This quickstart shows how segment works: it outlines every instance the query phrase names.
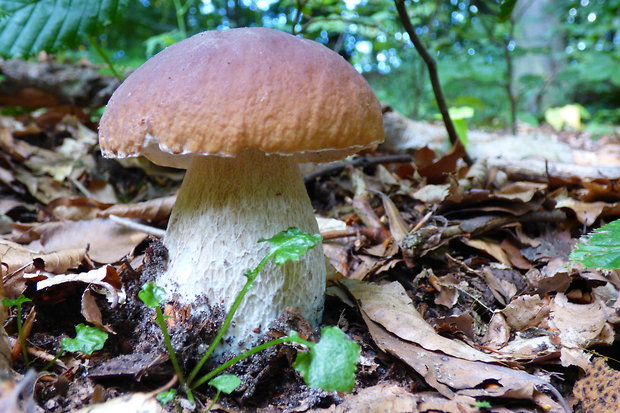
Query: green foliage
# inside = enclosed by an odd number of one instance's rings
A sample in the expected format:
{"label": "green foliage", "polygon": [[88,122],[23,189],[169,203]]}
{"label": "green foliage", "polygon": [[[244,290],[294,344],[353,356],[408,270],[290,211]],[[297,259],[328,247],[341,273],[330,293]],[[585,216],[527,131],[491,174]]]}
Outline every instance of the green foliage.
{"label": "green foliage", "polygon": [[64,351],[73,352],[79,352],[88,355],[92,354],[94,351],[102,349],[108,336],[108,334],[96,328],[82,324],[75,325],[76,334],[76,338],[63,338],[61,341],[61,347]]}
{"label": "green foliage", "polygon": [[517,2],[517,0],[503,0],[503,1],[500,6],[500,10],[498,15],[498,19],[500,22],[504,22],[508,21],[511,17],[515,6]]}
{"label": "green foliage", "polygon": [[161,392],[157,394],[156,399],[163,405],[165,405],[173,401],[176,395],[176,389],[169,389],[169,390]]}
{"label": "green foliage", "polygon": [[210,380],[208,383],[219,391],[220,391],[226,394],[230,394],[241,384],[241,380],[237,376],[230,374],[222,374]]}
{"label": "green foliage", "polygon": [[289,261],[299,261],[300,257],[310,249],[316,246],[322,239],[319,234],[311,234],[303,232],[298,228],[292,227],[279,233],[268,239],[261,238],[258,242],[267,242],[271,245],[271,249],[268,255],[273,258],[274,262],[278,265],[282,265]]}
{"label": "green foliage", "polygon": [[595,230],[579,242],[576,247],[570,255],[570,260],[581,263],[586,267],[593,267],[605,269],[620,269],[620,220],[616,220]]}
{"label": "green foliage", "polygon": [[22,294],[21,295],[14,299],[6,298],[3,299],[2,302],[5,307],[9,307],[16,306],[21,308],[22,304],[23,304],[27,302],[31,302],[32,300],[26,297]]}
{"label": "green foliage", "polygon": [[154,308],[160,305],[163,301],[165,297],[165,293],[164,289],[158,286],[153,282],[148,282],[143,285],[138,295],[141,301],[150,308]]}
{"label": "green foliage", "polygon": [[[310,347],[309,353],[299,353],[293,366],[303,377],[307,385],[314,388],[318,388],[328,391],[350,392],[353,388],[355,383],[355,373],[360,353],[359,345],[353,341],[346,339],[344,334],[338,327],[324,327],[321,331],[321,340],[317,343],[303,343]],[[295,339],[295,332],[291,337]]]}
{"label": "green foliage", "polygon": [[19,339],[22,352],[22,357],[24,362],[28,367],[29,362],[25,340],[23,332],[22,315],[22,306],[24,303],[33,301],[27,298],[22,294],[15,299],[5,298],[2,301],[3,305],[7,307],[16,306],[17,308],[17,321],[18,339]]}
{"label": "green foliage", "polygon": [[31,56],[42,50],[53,52],[69,47],[74,47],[86,37],[100,33],[103,28],[118,18],[128,0],[0,0],[0,8],[7,14],[0,19],[0,55],[9,58]]}

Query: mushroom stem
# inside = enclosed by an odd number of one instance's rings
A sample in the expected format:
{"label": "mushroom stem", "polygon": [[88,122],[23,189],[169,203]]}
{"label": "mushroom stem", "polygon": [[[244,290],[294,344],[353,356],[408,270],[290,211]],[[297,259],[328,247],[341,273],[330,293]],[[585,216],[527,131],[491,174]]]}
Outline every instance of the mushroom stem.
{"label": "mushroom stem", "polygon": [[[264,243],[257,243],[259,238],[271,236],[293,225],[307,232],[318,233],[318,226],[297,163],[290,157],[273,155],[269,156],[254,150],[246,150],[235,158],[194,156],[188,169],[171,216],[164,242],[169,252],[169,267],[156,282],[181,304],[191,304],[193,316],[209,314],[209,305],[222,305],[228,310],[245,282],[243,272],[256,266],[270,248]],[[218,353],[229,350],[235,354],[250,347],[255,337],[282,314],[288,306],[295,306],[309,322],[316,325],[322,314],[326,272],[322,248],[313,248],[298,262],[289,262],[282,266],[268,264],[239,308]]]}

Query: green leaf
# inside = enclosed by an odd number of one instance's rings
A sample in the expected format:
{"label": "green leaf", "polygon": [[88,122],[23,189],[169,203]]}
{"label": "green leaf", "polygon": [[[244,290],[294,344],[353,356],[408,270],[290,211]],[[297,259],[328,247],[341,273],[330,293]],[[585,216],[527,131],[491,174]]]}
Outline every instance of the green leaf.
{"label": "green leaf", "polygon": [[141,290],[138,294],[138,296],[148,307],[152,308],[156,307],[164,301],[165,297],[165,293],[164,289],[158,286],[153,282],[148,282],[142,286]]}
{"label": "green leaf", "polygon": [[504,22],[510,19],[515,6],[517,2],[517,0],[505,0],[501,3],[500,7],[500,11],[498,15],[498,19],[500,22]]}
{"label": "green leaf", "polygon": [[87,355],[91,354],[96,350],[101,350],[103,347],[106,340],[107,340],[108,334],[96,328],[82,324],[75,325],[76,334],[76,338],[63,338],[61,341],[61,347],[64,351],[73,352],[80,352]]}
{"label": "green leaf", "polygon": [[226,394],[230,394],[241,384],[241,380],[237,376],[230,374],[222,374],[210,380],[208,384],[214,387],[218,390]]}
{"label": "green leaf", "polygon": [[162,405],[166,405],[168,403],[173,401],[176,394],[176,389],[169,389],[169,390],[161,392],[157,394],[156,398]]}
{"label": "green leaf", "polygon": [[359,345],[353,341],[346,339],[344,334],[338,327],[324,327],[321,332],[321,338],[319,342],[313,345],[308,353],[299,353],[293,365],[296,370],[302,375],[306,384],[311,387],[331,391],[349,392],[353,389],[355,381],[355,373],[360,353]]}
{"label": "green leaf", "polygon": [[578,262],[589,268],[595,267],[605,269],[620,269],[620,220],[616,220],[594,231],[580,241],[568,258],[572,261]]}
{"label": "green leaf", "polygon": [[309,250],[321,242],[322,238],[319,234],[310,234],[302,231],[298,228],[292,227],[283,231],[268,239],[261,238],[258,242],[269,242],[271,246],[270,254],[277,265],[281,265],[291,260],[295,261],[299,261],[300,257]]}
{"label": "green leaf", "polygon": [[21,305],[27,302],[31,302],[32,300],[28,298],[27,298],[22,294],[15,299],[5,298],[2,301],[3,305],[6,307],[16,306],[21,307]]}
{"label": "green leaf", "polygon": [[123,9],[127,5],[127,0],[0,0],[0,9],[7,14],[0,19],[0,55],[11,58],[16,57],[29,57],[42,50],[53,52],[76,45],[86,37],[99,33],[105,25],[109,24],[120,16]]}

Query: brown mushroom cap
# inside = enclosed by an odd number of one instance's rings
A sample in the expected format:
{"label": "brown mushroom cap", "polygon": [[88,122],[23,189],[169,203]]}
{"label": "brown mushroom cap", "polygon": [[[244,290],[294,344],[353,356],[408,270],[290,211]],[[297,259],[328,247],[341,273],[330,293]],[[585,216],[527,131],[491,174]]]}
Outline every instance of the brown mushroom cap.
{"label": "brown mushroom cap", "polygon": [[242,28],[222,31],[203,32],[167,48],[149,60],[131,74],[112,96],[100,123],[100,146],[105,157],[127,157],[145,155],[155,163],[185,168],[190,154],[233,156],[245,149],[255,148],[268,154],[291,155],[302,161],[326,161],[340,158],[383,140],[382,114],[379,102],[362,76],[338,54],[319,43],[267,28]]}

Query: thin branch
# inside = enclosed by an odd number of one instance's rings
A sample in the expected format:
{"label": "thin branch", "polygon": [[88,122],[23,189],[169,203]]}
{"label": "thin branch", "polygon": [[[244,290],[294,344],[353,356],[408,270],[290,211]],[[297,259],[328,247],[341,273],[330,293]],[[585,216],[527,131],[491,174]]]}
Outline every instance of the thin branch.
{"label": "thin branch", "polygon": [[[444,98],[437,70],[436,62],[426,49],[415,32],[415,30],[408,14],[403,0],[394,0],[402,24],[409,36],[415,48],[422,58],[428,69],[431,83],[436,100],[450,141],[452,145],[462,145],[459,139],[455,128],[449,114],[447,105]],[[463,158],[469,166],[473,163],[466,150]]]}
{"label": "thin branch", "polygon": [[379,164],[394,163],[408,163],[412,161],[411,155],[405,154],[400,155],[391,155],[368,158],[364,157],[357,158],[350,161],[335,162],[324,167],[304,175],[304,182],[308,183],[322,176],[329,175],[339,172],[346,168],[348,166],[361,166],[361,167]]}

